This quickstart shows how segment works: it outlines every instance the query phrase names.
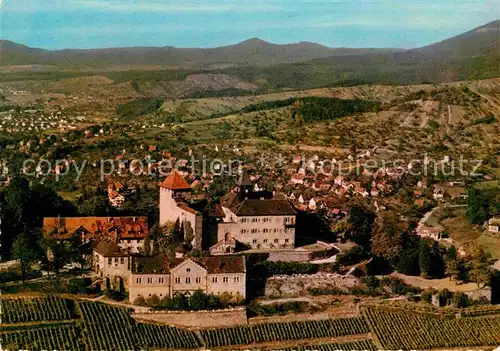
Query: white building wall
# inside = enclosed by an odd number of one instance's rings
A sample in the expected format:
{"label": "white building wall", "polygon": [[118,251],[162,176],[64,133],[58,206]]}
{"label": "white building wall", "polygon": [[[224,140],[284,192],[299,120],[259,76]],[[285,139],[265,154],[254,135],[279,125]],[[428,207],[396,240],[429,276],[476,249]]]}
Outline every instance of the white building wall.
{"label": "white building wall", "polygon": [[170,296],[170,274],[131,274],[129,278],[129,300],[132,304],[138,296],[143,296],[144,298],[148,298],[154,295],[158,296],[161,299]]}
{"label": "white building wall", "polygon": [[218,241],[223,240],[226,233],[230,233],[233,238],[252,248],[264,249],[285,248],[293,248],[295,245],[295,226],[296,216],[243,216],[239,217],[223,207],[226,216],[223,223],[219,224],[218,231]]}
{"label": "white building wall", "polygon": [[211,294],[218,295],[225,292],[228,292],[234,295],[239,294],[244,298],[246,297],[246,290],[245,273],[224,273],[222,274],[212,274],[208,275],[207,286],[207,294]]}

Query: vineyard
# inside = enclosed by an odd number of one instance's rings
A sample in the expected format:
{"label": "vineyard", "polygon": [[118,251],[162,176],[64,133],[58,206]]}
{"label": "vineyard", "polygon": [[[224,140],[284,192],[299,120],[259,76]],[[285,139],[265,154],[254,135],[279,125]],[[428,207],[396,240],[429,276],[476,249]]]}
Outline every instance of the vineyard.
{"label": "vineyard", "polygon": [[43,325],[36,327],[31,326],[28,328],[24,328],[19,330],[5,331],[0,332],[0,345],[2,345],[2,349],[9,350],[82,350],[82,343],[78,327],[73,323],[68,323],[55,326],[47,326]]}
{"label": "vineyard", "polygon": [[305,351],[309,350],[324,351],[339,351],[337,350],[347,351],[362,350],[375,351],[378,349],[372,340],[360,340],[356,341],[341,343],[331,343],[321,344],[302,346],[297,346],[284,348],[280,348],[281,351]]}
{"label": "vineyard", "polygon": [[369,332],[368,326],[362,317],[348,318],[280,323],[265,323],[246,326],[201,330],[201,334],[207,347],[219,347],[223,346],[267,342],[285,340],[293,340],[317,338],[336,337],[354,334],[361,334]]}
{"label": "vineyard", "polygon": [[493,316],[478,318],[445,319],[434,315],[426,314],[412,314],[371,307],[364,310],[363,313],[367,319],[373,331],[378,338],[383,348],[388,349],[425,349],[447,347],[497,346],[500,342],[500,316]]}
{"label": "vineyard", "polygon": [[200,347],[200,343],[194,332],[189,331],[169,326],[141,323],[137,325],[137,329],[139,340],[139,345],[143,348],[149,349],[154,348],[175,348],[192,349]]}
{"label": "vineyard", "polygon": [[74,301],[69,299],[64,299],[51,296],[44,298],[1,298],[2,312],[1,319],[3,324],[16,323],[22,323],[38,321],[62,320],[75,318]]}
{"label": "vineyard", "polygon": [[[2,298],[2,324],[0,328],[0,344],[3,349],[14,350],[22,349],[35,350],[126,350],[149,349],[197,349],[204,346],[210,349],[238,345],[256,346],[260,343],[265,348],[266,343],[274,343],[282,341],[295,341],[305,346],[289,347],[287,351],[295,350],[299,351],[310,350],[326,351],[341,350],[411,349],[425,349],[453,347],[495,346],[500,343],[500,315],[489,309],[463,310],[461,319],[449,314],[443,315],[423,313],[397,308],[369,306],[362,309],[362,316],[336,319],[264,323],[224,328],[203,329],[198,332],[166,325],[138,322],[131,317],[129,309],[98,302],[82,301],[52,297],[41,298]],[[339,343],[326,339],[354,335],[363,337],[370,332],[377,337],[377,345],[371,340],[361,340]],[[314,339],[323,339],[321,344],[314,344]],[[478,313],[484,315],[480,317],[469,317]]]}

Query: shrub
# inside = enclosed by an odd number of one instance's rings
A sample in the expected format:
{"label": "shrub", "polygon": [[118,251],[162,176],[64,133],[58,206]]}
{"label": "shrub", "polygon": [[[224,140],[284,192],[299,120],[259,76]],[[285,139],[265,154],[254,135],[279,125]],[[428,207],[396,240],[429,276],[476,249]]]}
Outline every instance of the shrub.
{"label": "shrub", "polygon": [[146,302],[145,298],[143,296],[139,296],[134,300],[133,304],[136,305],[141,306],[145,306],[147,305]]}
{"label": "shrub", "polygon": [[152,307],[158,307],[160,305],[160,301],[159,297],[155,294],[154,294],[146,300],[146,302],[147,306]]}
{"label": "shrub", "polygon": [[368,258],[369,256],[367,252],[361,247],[361,246],[357,245],[351,248],[347,251],[338,255],[337,257],[337,261],[342,265],[347,266],[356,264]]}

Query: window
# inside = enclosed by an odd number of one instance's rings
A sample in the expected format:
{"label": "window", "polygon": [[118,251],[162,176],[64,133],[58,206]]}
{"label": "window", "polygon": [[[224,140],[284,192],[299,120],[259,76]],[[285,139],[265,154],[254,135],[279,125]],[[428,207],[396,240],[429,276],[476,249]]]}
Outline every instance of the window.
{"label": "window", "polygon": [[280,241],[278,239],[274,239],[274,243],[278,243]]}
{"label": "window", "polygon": [[253,234],[257,233],[257,229],[252,229],[251,232]]}
{"label": "window", "polygon": [[108,258],[108,265],[112,265],[112,258]]}
{"label": "window", "polygon": [[235,283],[239,283],[240,280],[239,277],[234,277],[234,281]]}
{"label": "window", "polygon": [[180,278],[175,278],[175,282],[176,284],[180,284],[181,280]]}
{"label": "window", "polygon": [[190,268],[187,268],[186,271],[188,273],[191,271]]}
{"label": "window", "polygon": [[201,277],[196,277],[196,284],[197,284],[201,283]]}
{"label": "window", "polygon": [[228,283],[229,279],[228,277],[223,277],[223,283]]}
{"label": "window", "polygon": [[164,282],[164,278],[159,278],[158,281],[158,283],[163,284]]}
{"label": "window", "polygon": [[245,218],[241,218],[241,222],[243,223],[246,223],[247,221],[247,219]]}
{"label": "window", "polygon": [[243,234],[247,233],[247,230],[245,229],[241,229],[241,233]]}
{"label": "window", "polygon": [[264,239],[263,242],[266,243],[269,241],[266,239]]}
{"label": "window", "polygon": [[257,242],[257,240],[255,238],[252,242],[254,243],[252,244],[256,244]]}
{"label": "window", "polygon": [[258,222],[258,218],[253,218],[252,221],[254,223]]}
{"label": "window", "polygon": [[218,281],[217,277],[213,277],[212,279],[212,283],[217,283]]}
{"label": "window", "polygon": [[278,230],[275,228],[273,230],[274,233],[277,233]]}
{"label": "window", "polygon": [[185,280],[186,284],[190,284],[191,282],[190,276],[189,278],[188,276]]}
{"label": "window", "polygon": [[153,278],[148,278],[147,283],[150,284],[153,282]]}
{"label": "window", "polygon": [[288,243],[289,241],[289,239],[285,239],[285,243]]}
{"label": "window", "polygon": [[114,259],[114,263],[117,264],[118,262],[118,258],[115,257]]}
{"label": "window", "polygon": [[269,231],[269,229],[265,228],[264,230],[263,228],[263,233],[268,233]]}
{"label": "window", "polygon": [[142,279],[141,278],[137,278],[136,281],[137,284],[141,284],[142,283]]}
{"label": "window", "polygon": [[120,258],[120,264],[123,265],[124,263],[124,258]]}

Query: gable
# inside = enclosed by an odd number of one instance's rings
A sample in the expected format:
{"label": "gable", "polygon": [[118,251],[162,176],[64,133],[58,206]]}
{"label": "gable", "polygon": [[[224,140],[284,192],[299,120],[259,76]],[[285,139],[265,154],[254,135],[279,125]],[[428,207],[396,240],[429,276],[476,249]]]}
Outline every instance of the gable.
{"label": "gable", "polygon": [[205,275],[207,274],[207,270],[203,267],[193,261],[189,259],[187,259],[175,267],[171,269],[171,272],[173,276],[177,275],[194,274]]}

